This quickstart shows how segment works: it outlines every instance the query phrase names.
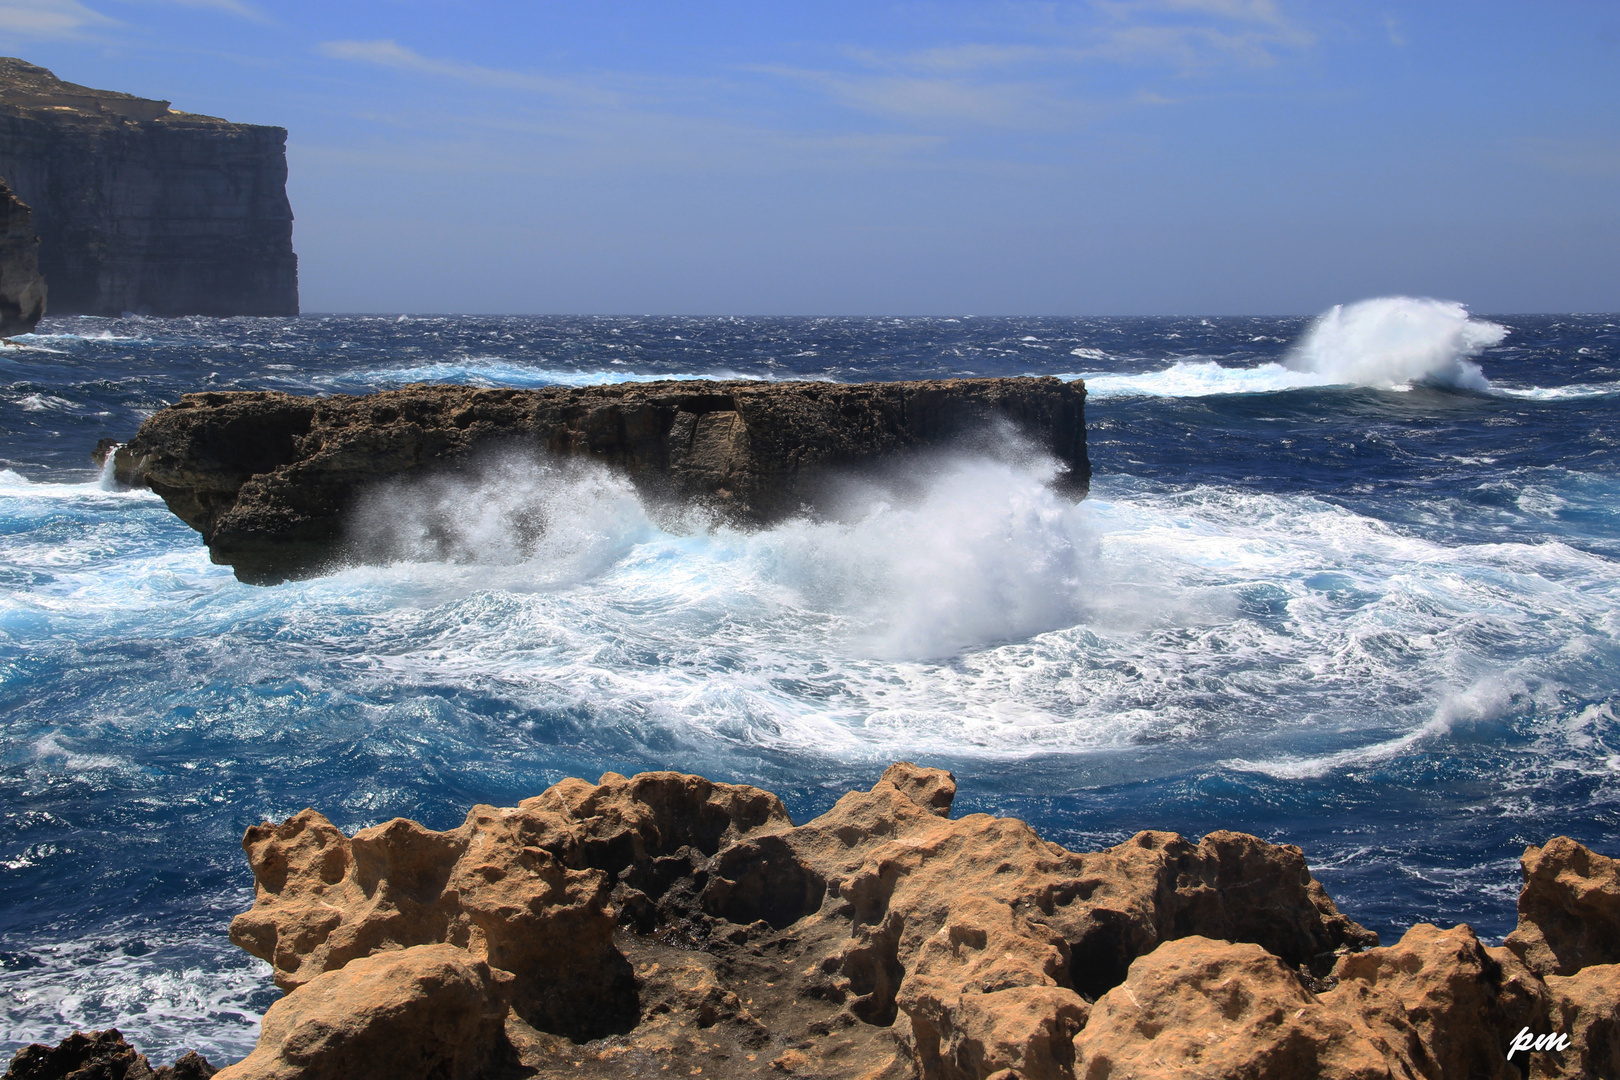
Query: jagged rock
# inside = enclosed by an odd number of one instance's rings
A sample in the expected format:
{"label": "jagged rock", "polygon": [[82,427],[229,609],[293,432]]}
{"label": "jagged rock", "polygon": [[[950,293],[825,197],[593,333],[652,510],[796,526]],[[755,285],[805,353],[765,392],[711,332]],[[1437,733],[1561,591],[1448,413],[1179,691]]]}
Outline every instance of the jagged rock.
{"label": "jagged rock", "polygon": [[1487,950],[1466,924],[1444,930],[1428,924],[1417,924],[1397,944],[1343,957],[1333,971],[1339,986],[1321,995],[1321,1002],[1341,1015],[1358,1018],[1390,1048],[1391,1075],[1400,1076],[1403,1067],[1412,1075],[1437,1078],[1472,1077],[1518,1080],[1520,1072],[1505,1056],[1515,1032],[1526,1026],[1544,1032],[1547,1021],[1546,988],[1506,949]]}
{"label": "jagged rock", "polygon": [[18,197],[31,206],[39,238],[38,265],[49,283],[52,313],[118,316],[125,311],[163,315],[295,315],[298,310],[296,257],[292,248],[292,215],[286,194],[285,129],[243,124],[172,110],[167,102],[65,83],[45,69],[14,58],[0,58],[0,171]]}
{"label": "jagged rock", "polygon": [[75,1032],[54,1047],[35,1043],[16,1052],[3,1080],[207,1080],[219,1071],[194,1051],[186,1053],[172,1065],[152,1069],[147,1058],[128,1043],[116,1028],[102,1031]]}
{"label": "jagged rock", "polygon": [[1097,1000],[1086,1027],[1074,1041],[1074,1076],[1086,1080],[1163,1080],[1186,1077],[1201,1080],[1351,1080],[1420,1075],[1388,1068],[1387,1059],[1400,1053],[1363,1024],[1325,1007],[1278,957],[1251,943],[1236,944],[1194,936],[1166,943],[1132,963],[1126,981]]}
{"label": "jagged rock", "polygon": [[250,1057],[219,1072],[219,1080],[353,1080],[360,1077],[432,1077],[444,1080],[475,1080],[512,1055],[504,1030],[512,977],[451,945],[437,944],[380,952],[314,978],[274,1004],[264,1017],[260,1042]]}
{"label": "jagged rock", "polygon": [[201,533],[215,562],[231,565],[243,581],[270,582],[321,571],[335,562],[401,557],[399,552],[352,529],[355,503],[381,484],[451,474],[474,476],[498,452],[594,459],[623,471],[653,503],[698,504],[739,523],[761,524],[789,515],[816,501],[833,476],[888,461],[903,453],[973,437],[1008,441],[998,426],[1012,425],[1068,469],[1061,481],[1078,496],[1089,482],[1081,383],[1047,378],[998,378],[862,384],[679,381],[594,387],[503,390],[424,385],[364,396],[299,397],[275,392],[191,393],[149,418],[131,442],[112,451],[119,481],[151,487],[173,512]]}
{"label": "jagged rock", "polygon": [[[1620,964],[1587,964],[1571,974],[1542,976],[1508,948],[1486,948],[1469,927],[1415,926],[1390,947],[1337,911],[1295,848],[1219,831],[1195,845],[1172,833],[1145,832],[1105,852],[1074,853],[1043,840],[1022,822],[979,814],[952,820],[953,776],[902,762],[801,827],[767,791],[671,773],[566,780],[514,808],[475,807],[461,828],[438,833],[401,819],[347,837],[313,810],[247,831],[257,900],[232,926],[233,941],[271,962],[287,996],[267,1013],[258,1049],[221,1080],[382,1080],[402,1075],[608,1080],[628,1076],[788,1076],[882,1080],[1228,1080],[1426,1080],[1602,1077],[1620,1067]],[[1565,840],[1527,851],[1526,914],[1559,897],[1533,940],[1567,964],[1602,950],[1600,938],[1570,934],[1569,911],[1585,912],[1597,926],[1617,917],[1609,861]],[[107,1043],[111,1080],[146,1080],[145,1061],[112,1032],[62,1044]],[[22,1073],[58,1051],[33,1046],[7,1076],[60,1077],[68,1072]]]}
{"label": "jagged rock", "polygon": [[636,1023],[634,987],[628,964],[612,943],[616,913],[607,906],[617,873],[689,848],[707,854],[754,830],[791,824],[778,799],[763,791],[669,773],[653,773],[629,780],[610,773],[597,786],[569,779],[511,810],[477,805],[459,829],[438,833],[401,818],[347,837],[312,809],[279,824],[252,827],[243,841],[257,880],[255,905],[231,924],[231,941],[273,965],[277,984],[288,991],[382,949],[446,942],[517,976],[515,997],[518,1014],[538,1027],[585,1039],[627,1029]]}
{"label": "jagged rock", "polygon": [[1540,975],[1569,975],[1587,966],[1620,963],[1620,861],[1603,856],[1566,837],[1556,837],[1542,847],[1528,847],[1521,860],[1524,885],[1519,898],[1519,923],[1504,944]]}
{"label": "jagged rock", "polygon": [[1196,846],[1168,833],[1145,833],[1110,851],[1078,855],[1042,840],[1025,823],[981,814],[950,820],[951,774],[902,763],[889,768],[870,791],[847,793],[827,814],[795,828],[776,798],[760,790],[667,773],[563,782],[510,810],[476,806],[463,827],[439,834],[400,819],[347,838],[313,810],[250,830],[244,842],[258,882],[255,906],[232,925],[233,940],[272,963],[289,1000],[376,950],[444,942],[513,975],[510,1041],[528,1068],[578,1077],[701,1067],[708,1076],[770,1068],[802,1075],[981,1078],[1005,1069],[1030,1078],[1070,1076],[1074,1037],[1091,1011],[1080,985],[1110,989],[1131,959],[1170,939],[1200,932],[1251,933],[1284,957],[1273,961],[1299,986],[1299,965],[1377,940],[1336,911],[1295,849],[1219,832]]}
{"label": "jagged rock", "polygon": [[14,195],[4,181],[0,178],[0,338],[31,332],[45,312],[46,285],[39,269],[38,253],[39,241],[34,229],[32,210]]}
{"label": "jagged rock", "polygon": [[1535,1033],[1556,1032],[1569,1037],[1570,1045],[1563,1051],[1532,1054],[1532,1077],[1580,1078],[1620,1076],[1620,965],[1606,964],[1588,967],[1570,976],[1547,976],[1546,981],[1550,1003],[1550,1023]]}

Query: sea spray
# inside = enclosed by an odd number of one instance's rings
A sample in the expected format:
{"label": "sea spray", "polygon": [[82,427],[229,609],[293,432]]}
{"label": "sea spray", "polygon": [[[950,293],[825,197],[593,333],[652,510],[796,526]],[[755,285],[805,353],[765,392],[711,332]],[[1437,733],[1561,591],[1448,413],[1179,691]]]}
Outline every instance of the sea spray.
{"label": "sea spray", "polygon": [[1473,358],[1505,339],[1508,330],[1499,324],[1472,318],[1461,303],[1392,295],[1334,307],[1318,318],[1302,341],[1292,351],[1286,363],[1294,370],[1322,376],[1338,383],[1391,388],[1420,382],[1482,392],[1490,390],[1489,381]]}
{"label": "sea spray", "polygon": [[[1095,398],[1132,396],[1177,397],[1263,393],[1342,386],[1396,390],[1425,385],[1480,392],[1491,392],[1491,384],[1474,358],[1506,338],[1506,327],[1469,316],[1463,304],[1393,295],[1335,307],[1320,315],[1281,363],[1273,361],[1247,367],[1230,366],[1209,359],[1183,358],[1159,370],[1140,373],[1084,372],[1072,377],[1085,378],[1089,395]],[[1569,396],[1586,388],[1561,388],[1553,394]],[[1091,350],[1076,350],[1072,355],[1088,355]]]}

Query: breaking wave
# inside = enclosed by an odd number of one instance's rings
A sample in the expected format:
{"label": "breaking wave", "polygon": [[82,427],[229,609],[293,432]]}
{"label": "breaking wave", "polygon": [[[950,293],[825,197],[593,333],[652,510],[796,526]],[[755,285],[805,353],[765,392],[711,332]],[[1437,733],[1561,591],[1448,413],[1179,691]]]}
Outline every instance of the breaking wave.
{"label": "breaking wave", "polygon": [[1159,371],[1136,374],[1082,373],[1089,394],[1104,397],[1135,396],[1180,397],[1273,392],[1339,386],[1402,390],[1421,384],[1485,393],[1492,387],[1474,358],[1506,338],[1505,326],[1471,317],[1461,303],[1395,296],[1336,306],[1319,316],[1282,363],[1270,362],[1251,367],[1229,367],[1212,360],[1185,359]]}

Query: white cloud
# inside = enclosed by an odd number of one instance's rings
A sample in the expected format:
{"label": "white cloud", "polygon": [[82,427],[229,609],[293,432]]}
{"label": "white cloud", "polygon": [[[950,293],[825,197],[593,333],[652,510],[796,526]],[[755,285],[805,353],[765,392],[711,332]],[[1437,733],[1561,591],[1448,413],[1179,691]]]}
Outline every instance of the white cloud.
{"label": "white cloud", "polygon": [[391,39],[366,41],[330,41],[321,43],[316,50],[328,58],[369,64],[404,71],[441,77],[490,88],[563,97],[605,105],[618,104],[619,95],[579,82],[551,77],[536,73],[514,71],[427,57]]}
{"label": "white cloud", "polygon": [[750,69],[815,88],[842,105],[876,115],[922,122],[1023,129],[1068,125],[1124,103],[1169,104],[1172,99],[1145,88],[1110,101],[1090,100],[1076,86],[1076,76],[1100,63],[1165,69],[1182,76],[1218,70],[1265,68],[1314,45],[1315,36],[1289,19],[1274,0],[1094,0],[1088,5],[1029,5],[1007,23],[1008,40],[965,42],[900,53],[848,48],[842,53],[852,66],[816,69],[763,65]]}
{"label": "white cloud", "polygon": [[75,40],[85,36],[86,31],[116,25],[116,21],[93,10],[75,0],[11,0],[0,4],[0,35],[49,40]]}
{"label": "white cloud", "polygon": [[272,21],[266,14],[244,0],[138,0],[138,2],[157,3],[194,8],[215,10],[255,22],[267,23]]}
{"label": "white cloud", "polygon": [[873,114],[930,123],[941,122],[1000,127],[1031,127],[1049,124],[1060,114],[1073,112],[1074,106],[1033,83],[908,76],[904,74],[868,75],[782,67],[762,66],[750,70],[791,80],[818,89],[842,105]]}

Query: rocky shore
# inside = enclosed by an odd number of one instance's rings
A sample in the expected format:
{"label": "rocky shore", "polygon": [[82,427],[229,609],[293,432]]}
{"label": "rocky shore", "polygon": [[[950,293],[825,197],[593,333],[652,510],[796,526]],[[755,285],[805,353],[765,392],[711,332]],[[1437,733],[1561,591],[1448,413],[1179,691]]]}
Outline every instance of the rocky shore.
{"label": "rocky shore", "polygon": [[[461,828],[437,833],[402,818],[346,836],[315,810],[249,829],[243,843],[256,878],[256,902],[230,927],[233,942],[270,963],[285,996],[267,1012],[256,1051],[217,1074],[220,1080],[554,1077],[572,1078],[785,1076],[900,1080],[1046,1080],[1195,1077],[1267,1079],[1605,1077],[1620,1074],[1620,864],[1563,837],[1525,851],[1518,926],[1502,947],[1485,946],[1468,926],[1417,925],[1389,946],[1336,910],[1297,848],[1221,831],[1193,843],[1175,834],[1146,831],[1109,850],[1077,854],[1043,840],[1023,821],[979,815],[949,818],[956,783],[948,772],[899,763],[816,819],[796,827],[772,793],[670,772],[564,781],[513,808],[475,806]],[[51,1047],[20,1052],[7,1078],[142,1080],[155,1072],[112,1032],[96,1036],[126,1064],[94,1072],[48,1071]],[[207,1076],[207,1064],[182,1058],[167,1076]]]}
{"label": "rocky shore", "polygon": [[113,452],[119,481],[149,487],[203,537],[215,562],[230,565],[244,582],[268,583],[322,571],[335,563],[390,556],[349,529],[356,500],[382,483],[475,472],[494,455],[513,453],[596,460],[626,474],[649,503],[701,507],[733,522],[762,525],[820,500],[830,482],[922,449],[987,440],[1004,450],[1022,438],[1063,465],[1062,484],[1079,497],[1089,484],[1082,384],[1048,377],[963,379],[859,384],[679,381],[523,390],[420,385],[364,396],[302,397],[272,392],[195,392],[150,417],[126,446],[99,446],[98,460]]}

